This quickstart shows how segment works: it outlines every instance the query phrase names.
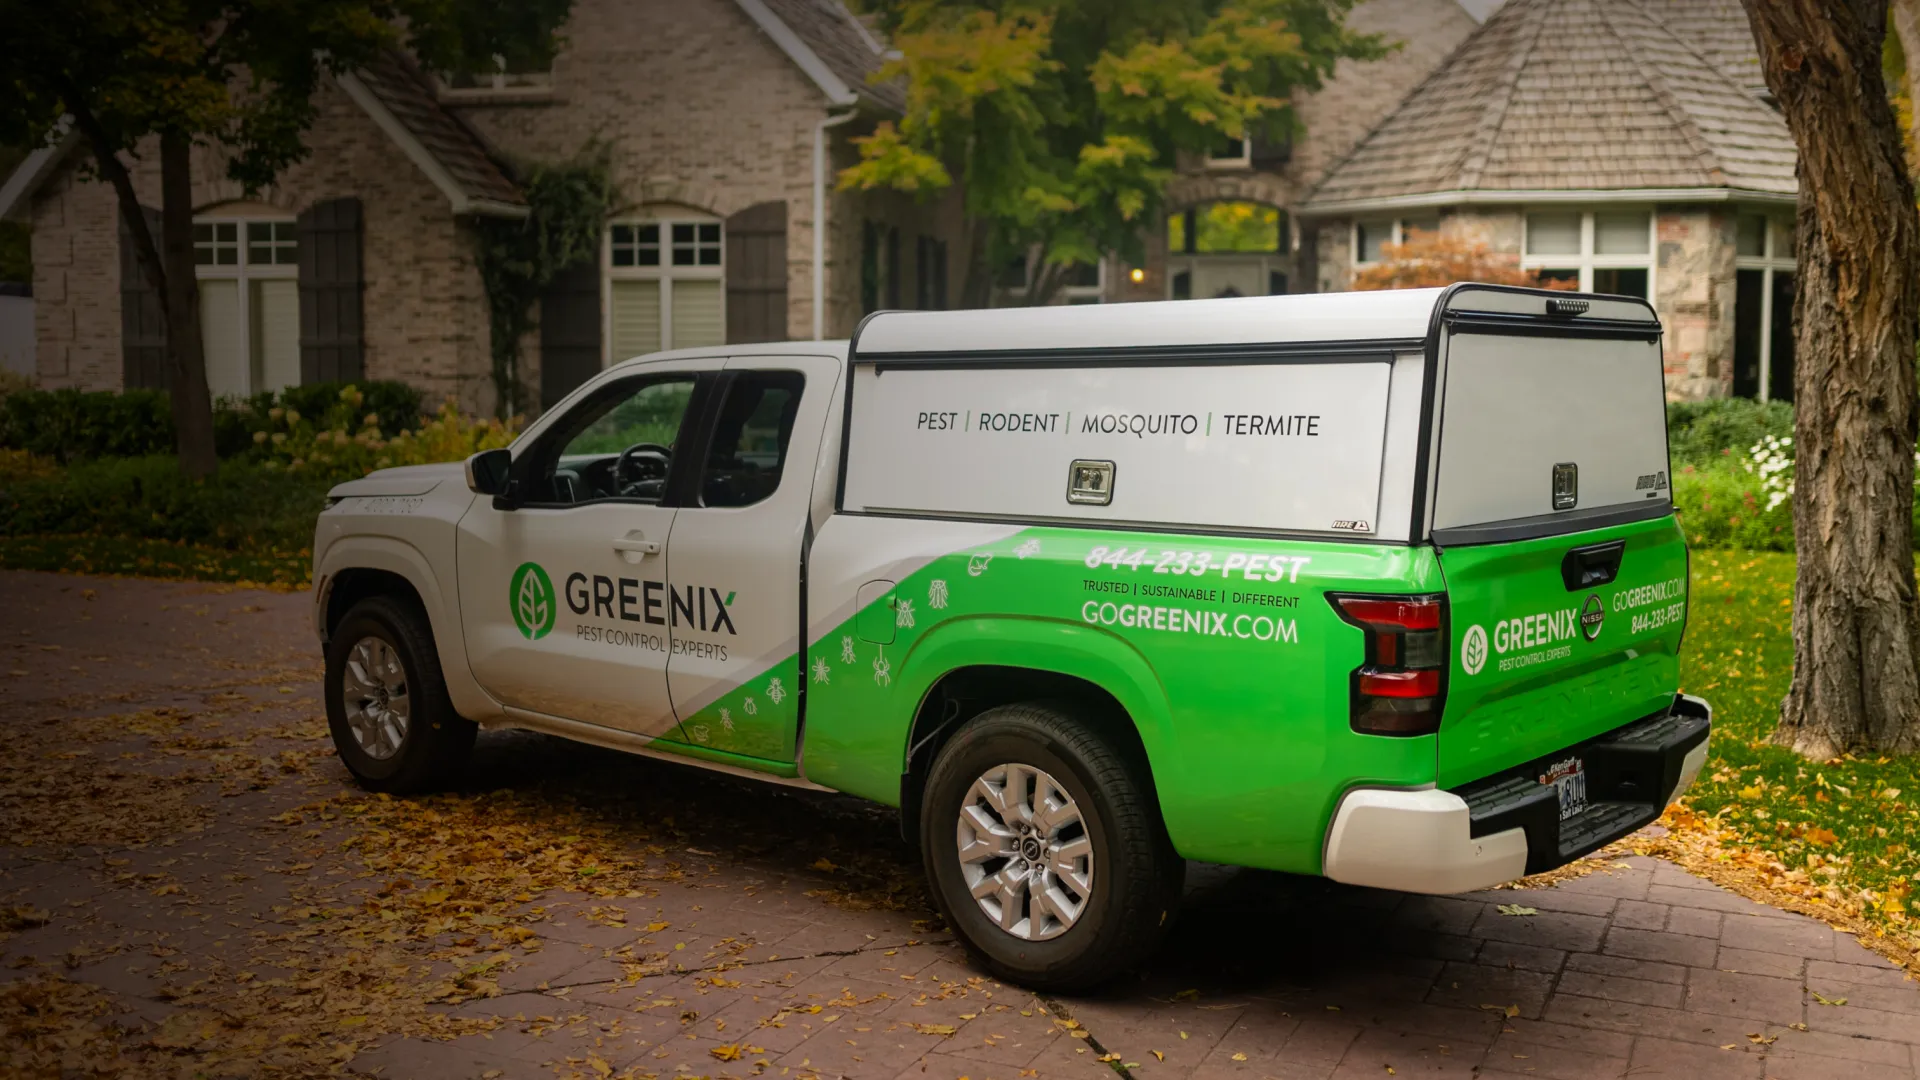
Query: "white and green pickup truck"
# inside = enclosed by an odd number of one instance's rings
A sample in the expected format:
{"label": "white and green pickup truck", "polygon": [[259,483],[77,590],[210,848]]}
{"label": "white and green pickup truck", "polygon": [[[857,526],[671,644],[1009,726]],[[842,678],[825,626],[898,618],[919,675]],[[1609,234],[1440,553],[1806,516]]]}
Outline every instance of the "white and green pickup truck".
{"label": "white and green pickup truck", "polygon": [[1158,942],[1180,897],[1185,859],[1275,869],[1381,888],[1440,893],[1472,890],[1564,864],[1653,820],[1706,759],[1710,709],[1677,691],[1689,562],[1670,499],[1658,318],[1642,300],[1468,285],[1436,290],[869,316],[852,340],[675,351],[614,364],[546,413],[511,446],[454,465],[385,470],[334,489],[314,540],[317,628],[326,649],[326,705],[339,754],[360,783],[380,791],[420,791],[449,777],[483,728],[522,728],[779,783],[843,791],[898,807],[947,920],[991,972],[1039,988],[1087,987],[1139,963]]}

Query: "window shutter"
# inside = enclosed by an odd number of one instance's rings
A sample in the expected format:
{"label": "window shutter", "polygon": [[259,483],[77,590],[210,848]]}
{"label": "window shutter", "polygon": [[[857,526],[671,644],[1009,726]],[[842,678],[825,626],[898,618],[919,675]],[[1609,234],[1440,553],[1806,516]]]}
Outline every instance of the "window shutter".
{"label": "window shutter", "polygon": [[[134,238],[121,218],[119,230],[121,274],[121,325],[123,364],[123,384],[125,388],[166,389],[166,328],[162,299],[141,266]],[[142,207],[148,227],[156,245],[161,242],[162,217],[158,210]]]}
{"label": "window shutter", "polygon": [[[588,260],[555,275],[543,294],[540,301],[541,407],[545,411],[598,372],[602,368],[601,329],[601,278],[598,260]],[[653,345],[639,351],[653,351],[659,347],[656,320]]]}
{"label": "window shutter", "polygon": [[362,220],[361,202],[356,198],[343,198],[315,204],[298,217],[299,348],[301,382],[356,381],[364,378]]}
{"label": "window shutter", "polygon": [[726,340],[729,344],[786,340],[788,336],[787,205],[783,200],[754,205],[728,218],[725,223]]}

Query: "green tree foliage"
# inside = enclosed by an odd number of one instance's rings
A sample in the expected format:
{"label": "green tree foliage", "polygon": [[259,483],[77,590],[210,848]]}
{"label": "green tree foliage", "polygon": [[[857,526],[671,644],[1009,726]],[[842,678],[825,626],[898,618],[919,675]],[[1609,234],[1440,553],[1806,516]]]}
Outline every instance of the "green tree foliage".
{"label": "green tree foliage", "polygon": [[960,182],[971,233],[963,304],[980,305],[987,299],[988,270],[1037,247],[1043,272],[1031,276],[1026,299],[1037,304],[1053,296],[1065,267],[1095,261],[1111,251],[1136,257],[1142,228],[1157,215],[1180,153],[1204,154],[1228,138],[1286,139],[1298,127],[1292,96],[1318,90],[1340,58],[1377,59],[1390,50],[1382,37],[1353,31],[1344,20],[1357,0],[1013,0],[877,0],[876,11],[900,53],[875,76],[906,81],[908,104],[904,116],[859,139],[860,160],[839,177],[842,189],[890,189],[930,197]]}
{"label": "green tree foliage", "polygon": [[[69,126],[88,141],[97,175],[112,186],[143,270],[160,295],[168,342],[167,369],[181,464],[191,476],[209,475],[215,460],[192,258],[191,154],[195,143],[215,145],[226,154],[229,176],[251,190],[270,184],[283,168],[307,155],[304,134],[316,116],[314,95],[326,74],[353,70],[385,47],[408,46],[433,68],[491,71],[500,55],[522,62],[550,57],[558,46],[553,32],[569,10],[570,0],[118,0],[0,0],[0,143],[42,146]],[[130,159],[158,150],[162,195],[160,235],[148,225],[129,171]]]}

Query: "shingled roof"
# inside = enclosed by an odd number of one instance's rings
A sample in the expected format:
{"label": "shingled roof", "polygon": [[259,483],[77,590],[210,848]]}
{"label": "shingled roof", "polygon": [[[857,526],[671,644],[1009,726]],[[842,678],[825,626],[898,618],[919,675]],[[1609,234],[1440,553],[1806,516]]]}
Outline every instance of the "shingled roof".
{"label": "shingled roof", "polygon": [[836,105],[848,105],[861,98],[888,111],[899,113],[905,108],[905,88],[898,80],[876,83],[868,81],[887,59],[879,42],[840,0],[735,0],[820,87]]}
{"label": "shingled roof", "polygon": [[502,216],[523,216],[528,210],[520,191],[490,154],[478,135],[440,106],[434,89],[408,58],[395,51],[385,52],[357,71],[340,79],[342,87],[448,196],[456,213],[475,213]]}
{"label": "shingled roof", "polygon": [[1703,24],[1707,20],[1694,5],[1713,6],[1722,0],[1509,0],[1324,178],[1306,208],[1327,213],[1383,201],[1471,200],[1475,194],[1540,192],[1726,189],[1789,197],[1796,191],[1794,146],[1783,121],[1769,106],[1725,73],[1736,51],[1723,19],[1713,40],[1724,55],[1715,62],[1677,26],[1662,21],[1651,8],[1686,8]]}
{"label": "shingled roof", "polygon": [[1751,25],[1740,0],[1639,0],[1640,6],[1671,29],[1674,33],[1737,85],[1757,95],[1767,93]]}

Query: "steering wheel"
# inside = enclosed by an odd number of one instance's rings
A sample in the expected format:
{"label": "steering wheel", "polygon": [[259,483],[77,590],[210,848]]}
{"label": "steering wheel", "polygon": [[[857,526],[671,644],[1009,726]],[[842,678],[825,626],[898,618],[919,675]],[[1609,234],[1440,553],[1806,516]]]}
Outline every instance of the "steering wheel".
{"label": "steering wheel", "polygon": [[[664,445],[650,442],[640,442],[632,445],[623,450],[615,463],[614,476],[616,487],[623,491],[631,485],[647,481],[663,481],[671,464],[672,449]],[[639,464],[646,462],[648,475],[639,475]]]}

